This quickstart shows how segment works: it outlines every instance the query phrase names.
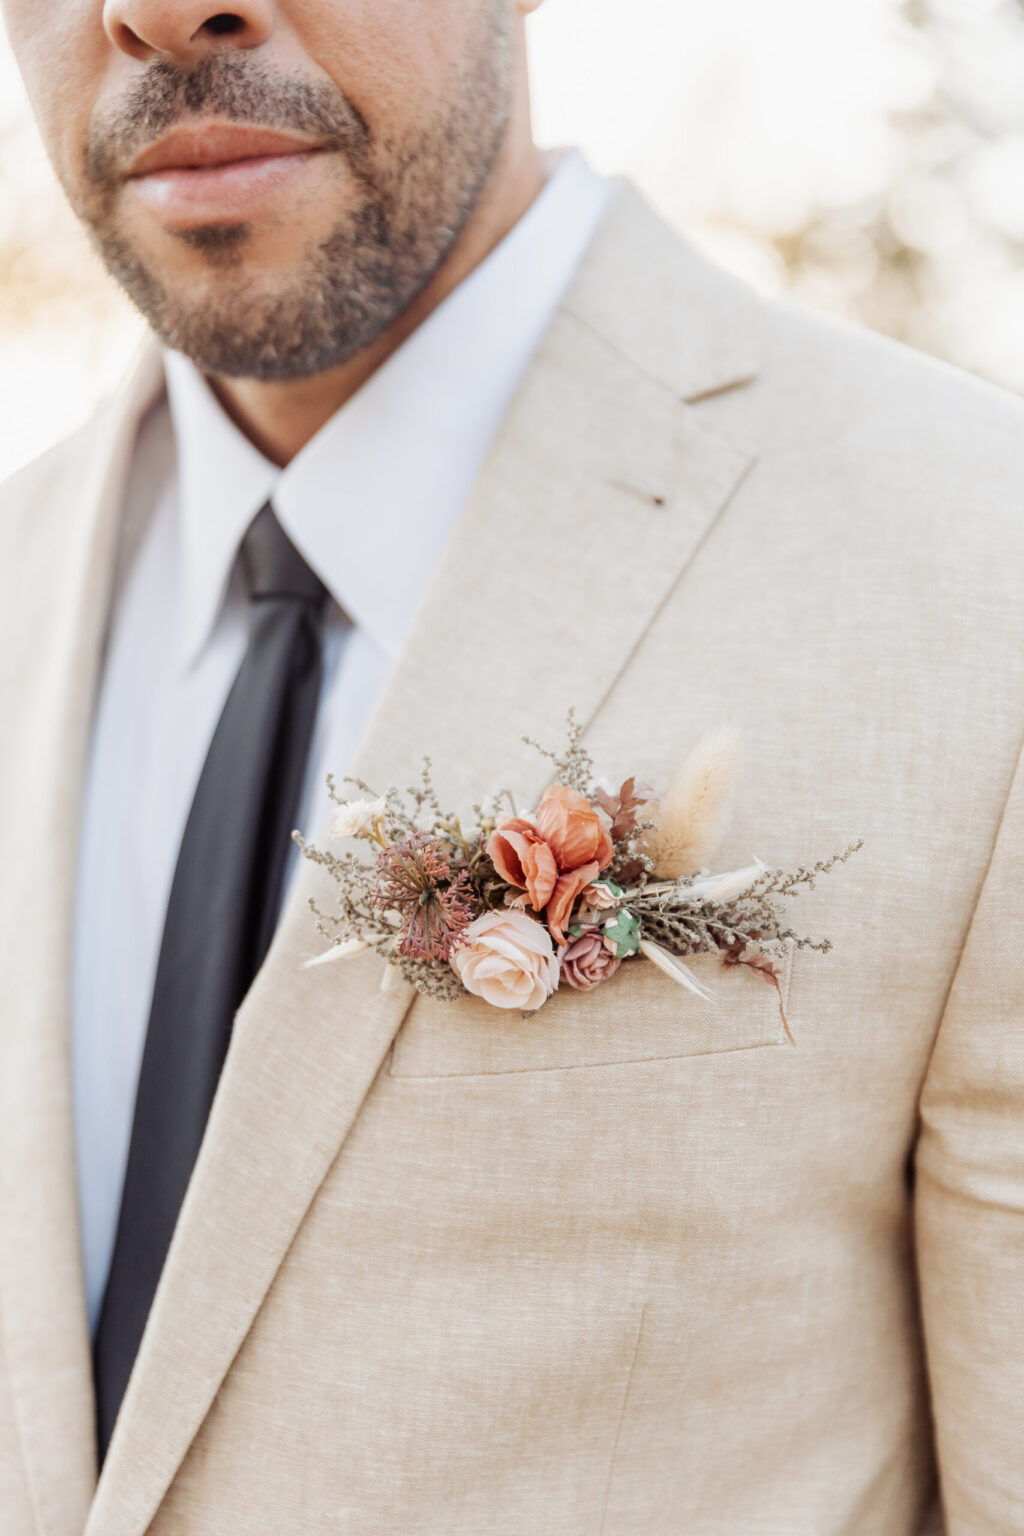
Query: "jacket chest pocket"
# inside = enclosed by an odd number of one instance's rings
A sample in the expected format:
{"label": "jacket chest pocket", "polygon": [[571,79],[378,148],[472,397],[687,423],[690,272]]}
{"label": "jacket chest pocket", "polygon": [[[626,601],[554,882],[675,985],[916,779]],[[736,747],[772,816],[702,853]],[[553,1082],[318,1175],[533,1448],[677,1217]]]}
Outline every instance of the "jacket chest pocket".
{"label": "jacket chest pocket", "polygon": [[766,974],[748,965],[725,966],[718,955],[700,954],[687,961],[712,1000],[704,1000],[665,975],[648,960],[637,957],[624,962],[611,978],[586,994],[563,984],[542,1008],[531,1014],[502,1010],[469,996],[448,1003],[417,996],[393,1042],[387,1069],[392,1078],[420,1078],[527,1072],[676,1058],[778,1045],[786,1040],[781,1009],[787,1009],[795,950],[792,939],[776,962],[778,985]]}

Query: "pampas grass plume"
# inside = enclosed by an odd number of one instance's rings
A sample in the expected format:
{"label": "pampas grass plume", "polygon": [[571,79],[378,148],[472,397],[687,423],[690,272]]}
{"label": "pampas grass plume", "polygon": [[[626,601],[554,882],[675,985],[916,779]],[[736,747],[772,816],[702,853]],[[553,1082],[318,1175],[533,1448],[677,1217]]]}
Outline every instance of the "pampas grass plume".
{"label": "pampas grass plume", "polygon": [[653,859],[655,875],[665,879],[675,879],[695,873],[707,865],[724,831],[731,804],[736,774],[739,735],[732,726],[723,726],[707,734],[687,757],[664,798],[643,808],[643,817],[659,820],[660,827],[646,834],[642,849]]}

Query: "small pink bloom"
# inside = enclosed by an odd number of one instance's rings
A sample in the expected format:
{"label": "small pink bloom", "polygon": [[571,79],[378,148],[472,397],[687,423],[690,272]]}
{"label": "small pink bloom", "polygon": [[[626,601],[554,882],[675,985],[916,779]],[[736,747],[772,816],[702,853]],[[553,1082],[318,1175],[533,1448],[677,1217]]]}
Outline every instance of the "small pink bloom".
{"label": "small pink bloom", "polygon": [[598,813],[585,798],[570,788],[555,784],[546,789],[537,808],[536,831],[550,847],[561,872],[571,871],[596,861],[596,873],[607,867],[615,854],[609,833]]}
{"label": "small pink bloom", "polygon": [[569,984],[578,990],[589,990],[615,973],[621,963],[619,959],[608,951],[600,931],[595,927],[585,928],[580,937],[571,941],[561,952],[562,975]]}
{"label": "small pink bloom", "polygon": [[552,851],[530,823],[521,818],[510,818],[499,824],[488,840],[487,851],[500,876],[510,884],[527,891],[531,904],[536,911],[547,905],[555,886],[558,872]]}
{"label": "small pink bloom", "polygon": [[619,899],[613,895],[605,885],[592,883],[582,893],[582,900],[594,911],[608,910],[616,907]]}

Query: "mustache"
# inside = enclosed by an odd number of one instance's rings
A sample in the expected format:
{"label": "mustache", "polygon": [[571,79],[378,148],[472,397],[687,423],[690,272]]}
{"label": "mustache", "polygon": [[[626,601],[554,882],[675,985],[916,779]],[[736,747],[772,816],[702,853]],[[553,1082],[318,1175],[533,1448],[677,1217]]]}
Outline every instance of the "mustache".
{"label": "mustache", "polygon": [[374,138],[364,117],[338,86],[326,81],[315,81],[299,76],[268,73],[252,52],[212,52],[190,70],[164,61],[153,61],[117,106],[92,122],[84,151],[84,177],[94,190],[107,193],[117,188],[133,158],[183,120],[206,116],[286,132],[316,140],[323,148],[342,153],[359,179],[366,179]]}

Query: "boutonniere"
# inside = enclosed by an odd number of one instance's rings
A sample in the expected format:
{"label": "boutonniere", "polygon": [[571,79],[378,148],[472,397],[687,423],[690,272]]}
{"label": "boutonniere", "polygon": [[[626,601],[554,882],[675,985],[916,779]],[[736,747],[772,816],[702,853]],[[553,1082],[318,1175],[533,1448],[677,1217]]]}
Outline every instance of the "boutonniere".
{"label": "boutonniere", "polygon": [[429,997],[449,999],[470,993],[501,1009],[536,1010],[563,984],[585,993],[609,979],[624,964],[645,960],[707,1001],[711,995],[685,961],[697,953],[717,952],[725,965],[752,965],[782,995],[774,959],[788,942],[826,952],[832,942],[800,936],[784,925],[783,901],[862,847],[862,839],[828,859],[790,872],[770,867],[759,858],[743,868],[713,874],[706,863],[722,832],[735,778],[736,739],[729,729],[710,733],[690,754],[666,794],[629,777],[617,790],[597,777],[578,722],[570,713],[568,745],[560,754],[529,742],[553,763],[553,780],[533,809],[519,810],[506,790],[474,808],[475,824],[465,829],[457,816],[443,811],[432,785],[429,757],[425,759],[420,783],[401,794],[394,787],[379,795],[360,779],[349,779],[363,798],[343,800],[328,775],[328,791],[336,807],[330,829],[332,840],[351,845],[341,851],[319,848],[293,833],[305,856],[324,867],[338,887],[337,911],[325,914],[310,900],[318,931],[330,944],[312,966],[375,950],[385,959],[384,988],[402,977]]}

